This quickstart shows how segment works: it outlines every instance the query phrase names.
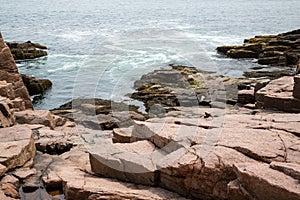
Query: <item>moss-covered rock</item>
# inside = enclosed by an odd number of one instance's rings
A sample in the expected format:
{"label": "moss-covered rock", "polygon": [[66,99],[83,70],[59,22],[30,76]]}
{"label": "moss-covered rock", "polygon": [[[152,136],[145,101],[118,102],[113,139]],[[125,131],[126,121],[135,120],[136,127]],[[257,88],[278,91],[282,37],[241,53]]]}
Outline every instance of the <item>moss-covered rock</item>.
{"label": "moss-covered rock", "polygon": [[232,49],[227,52],[227,55],[232,58],[258,58],[259,54],[259,53],[254,51],[241,49]]}
{"label": "moss-covered rock", "polygon": [[289,32],[276,35],[256,36],[254,38],[246,39],[244,40],[244,44],[240,46],[223,46],[217,47],[217,51],[226,55],[232,58],[258,58],[258,63],[261,64],[267,65],[290,66],[295,65],[298,61],[300,57],[300,29]]}

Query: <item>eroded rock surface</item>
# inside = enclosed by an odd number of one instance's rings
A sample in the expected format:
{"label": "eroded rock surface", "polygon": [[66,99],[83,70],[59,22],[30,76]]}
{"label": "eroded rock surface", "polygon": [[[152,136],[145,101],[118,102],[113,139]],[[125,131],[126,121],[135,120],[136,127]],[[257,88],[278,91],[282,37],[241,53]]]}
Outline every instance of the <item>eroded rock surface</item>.
{"label": "eroded rock surface", "polygon": [[[279,113],[275,115],[264,113],[258,113],[254,115],[235,114],[230,111],[226,115],[209,108],[193,108],[194,113],[198,109],[199,115],[190,116],[189,110],[179,107],[180,113],[179,117],[156,118],[150,119],[145,122],[139,122],[130,128],[120,128],[113,130],[113,139],[108,138],[102,139],[98,137],[89,144],[90,158],[92,169],[95,173],[124,181],[153,186],[159,186],[193,199],[219,199],[252,198],[264,199],[273,192],[280,191],[284,194],[276,197],[283,200],[285,195],[296,199],[300,199],[297,183],[297,172],[298,160],[300,151],[296,147],[300,138],[291,131],[283,131],[289,129],[290,125],[294,123],[300,124],[300,115]],[[272,182],[259,186],[262,188],[267,187],[269,193],[262,195],[253,188],[244,184],[244,179],[239,175],[234,166],[241,165],[245,163],[255,166],[263,172],[266,166],[268,174],[261,173],[258,179],[255,175],[246,178],[256,181],[263,179],[267,180],[275,174],[281,175],[284,185],[272,187]],[[214,113],[212,118],[199,118],[203,112]],[[174,114],[179,111],[171,111],[168,115]],[[185,140],[183,136],[188,136],[189,140]],[[135,146],[141,150],[133,150]],[[141,151],[146,148],[150,151]],[[148,148],[149,143],[153,148]],[[139,146],[144,144],[144,148]]]}
{"label": "eroded rock surface", "polygon": [[18,72],[18,69],[16,65],[13,57],[8,46],[7,46],[3,40],[1,33],[0,34],[0,81],[6,81],[6,84],[1,84],[2,89],[1,96],[7,97],[11,100],[15,99],[19,97],[24,103],[25,104],[25,108],[30,109],[34,108],[33,107],[28,92],[22,80],[21,76]]}

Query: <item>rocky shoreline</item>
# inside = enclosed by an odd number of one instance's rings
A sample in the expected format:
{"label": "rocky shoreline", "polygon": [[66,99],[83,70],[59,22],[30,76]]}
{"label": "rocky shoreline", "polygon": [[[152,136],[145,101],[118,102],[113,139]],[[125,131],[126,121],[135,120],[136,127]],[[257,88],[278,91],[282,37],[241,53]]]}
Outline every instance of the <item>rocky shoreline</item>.
{"label": "rocky shoreline", "polygon": [[0,68],[2,76],[0,76],[0,126],[0,199],[75,199],[157,199],[279,199],[300,199],[300,129],[300,76],[283,77],[273,80],[265,79],[255,80],[230,78],[201,71],[191,67],[176,65],[146,74],[135,82],[135,92],[129,96],[144,103],[147,113],[139,113],[138,107],[100,99],[82,99],[74,100],[52,111],[42,110],[34,110],[27,90],[10,51],[0,35]]}
{"label": "rocky shoreline", "polygon": [[296,65],[300,57],[300,29],[289,32],[283,33],[277,35],[255,36],[254,38],[246,39],[244,40],[244,44],[241,46],[221,46],[217,48],[217,51],[222,53],[232,58],[256,58],[258,63],[262,65],[285,66],[291,66]]}

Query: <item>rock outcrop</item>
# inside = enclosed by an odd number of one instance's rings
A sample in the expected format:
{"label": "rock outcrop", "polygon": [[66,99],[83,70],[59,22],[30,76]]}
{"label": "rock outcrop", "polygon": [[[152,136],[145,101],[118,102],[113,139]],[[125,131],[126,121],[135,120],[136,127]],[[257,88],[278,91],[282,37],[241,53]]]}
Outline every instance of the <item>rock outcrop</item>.
{"label": "rock outcrop", "polygon": [[136,91],[129,96],[132,98],[138,100],[144,103],[145,106],[150,115],[163,115],[167,112],[169,107],[180,106],[188,106],[186,107],[195,106],[218,107],[225,107],[224,103],[237,104],[237,97],[238,89],[244,85],[254,85],[262,81],[233,78],[222,76],[199,70],[195,68],[177,65],[170,65],[171,69],[157,70],[142,76],[140,80],[136,81],[134,85]]}
{"label": "rock outcrop", "polygon": [[49,89],[52,87],[52,82],[50,80],[46,79],[36,79],[38,78],[28,76],[24,74],[22,74],[22,79],[29,93],[29,95],[36,95],[43,94]]}
{"label": "rock outcrop", "polygon": [[33,107],[27,90],[22,80],[21,76],[18,72],[18,69],[16,65],[12,55],[9,48],[8,47],[4,42],[1,33],[0,36],[0,78],[2,91],[5,91],[0,95],[6,97],[11,100],[13,100],[17,98],[19,98],[24,102],[26,110],[27,109],[32,109]]}
{"label": "rock outcrop", "polygon": [[[294,76],[288,76],[290,77],[285,76],[275,80],[271,81],[268,85],[261,89],[257,91],[255,95],[256,103],[257,107],[259,108],[274,109],[282,111],[291,112],[295,112],[299,113],[300,111],[300,100],[299,98],[295,98],[295,94],[297,95],[298,90],[297,89],[298,82],[297,76],[293,77]],[[295,85],[294,87],[294,79],[296,80]]]}
{"label": "rock outcrop", "polygon": [[261,95],[262,103],[272,94],[288,102],[298,101],[299,77],[286,77],[276,80],[248,81],[244,79],[234,79],[201,72],[194,68],[173,65],[171,69],[157,71],[146,75],[134,84],[138,90],[132,95],[145,103],[147,114],[138,113],[138,107],[101,99],[82,99],[74,100],[53,111],[31,110],[28,101],[30,96],[18,96],[19,88],[27,92],[15,65],[12,57],[7,46],[0,44],[0,57],[4,62],[0,62],[1,69],[6,76],[15,78],[0,80],[0,199],[64,199],[68,200],[87,199],[91,200],[102,199],[155,199],[159,200],[172,199],[259,199],[300,199],[300,133],[299,129],[300,114],[295,114],[246,109],[235,106],[226,106],[225,102],[253,103],[255,95]]}
{"label": "rock outcrop", "polygon": [[[224,117],[219,109],[194,107],[190,108],[176,107],[176,111],[171,111],[167,114],[178,117],[156,118],[150,119],[145,122],[138,122],[133,127],[113,130],[114,138],[108,137],[95,136],[91,139],[85,139],[90,155],[92,171],[105,177],[116,178],[122,181],[151,186],[159,186],[175,192],[192,199],[264,199],[277,195],[275,199],[284,199],[288,197],[295,199],[300,199],[297,171],[300,164],[298,158],[300,154],[299,149],[295,148],[300,138],[292,130],[288,130],[294,123],[299,124],[299,114],[289,114],[279,113],[275,115],[264,113],[253,115],[227,113]],[[215,117],[204,119],[204,112],[211,113]],[[219,127],[215,121],[225,121]],[[289,171],[282,169],[281,164],[286,165],[285,169],[294,169]],[[241,166],[249,166],[248,172]],[[191,110],[199,115],[190,115]],[[128,139],[123,140],[125,134]],[[256,171],[251,171],[254,166]],[[295,131],[299,134],[299,130]]]}
{"label": "rock outcrop", "polygon": [[33,59],[45,56],[47,56],[47,51],[44,51],[48,48],[38,43],[33,43],[30,41],[28,41],[24,43],[10,42],[6,42],[7,46],[9,47],[14,58],[16,60]]}
{"label": "rock outcrop", "polygon": [[243,46],[221,46],[217,48],[217,51],[222,53],[232,58],[258,58],[258,64],[266,65],[283,66],[289,66],[296,65],[298,60],[300,59],[300,29],[289,32],[283,33],[276,35],[256,36],[253,38],[245,39]]}

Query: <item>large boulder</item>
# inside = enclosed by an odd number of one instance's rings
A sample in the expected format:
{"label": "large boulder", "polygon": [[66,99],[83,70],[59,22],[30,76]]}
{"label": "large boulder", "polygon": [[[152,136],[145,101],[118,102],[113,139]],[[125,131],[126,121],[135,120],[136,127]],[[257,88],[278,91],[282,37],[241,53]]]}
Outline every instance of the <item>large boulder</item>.
{"label": "large boulder", "polygon": [[16,65],[13,57],[8,46],[7,46],[3,40],[1,33],[0,36],[0,81],[6,81],[6,88],[10,87],[12,91],[8,93],[7,91],[3,93],[3,96],[5,96],[12,100],[19,97],[20,98],[24,101],[25,107],[27,109],[32,109],[33,107],[29,94],[18,71],[18,69]]}

